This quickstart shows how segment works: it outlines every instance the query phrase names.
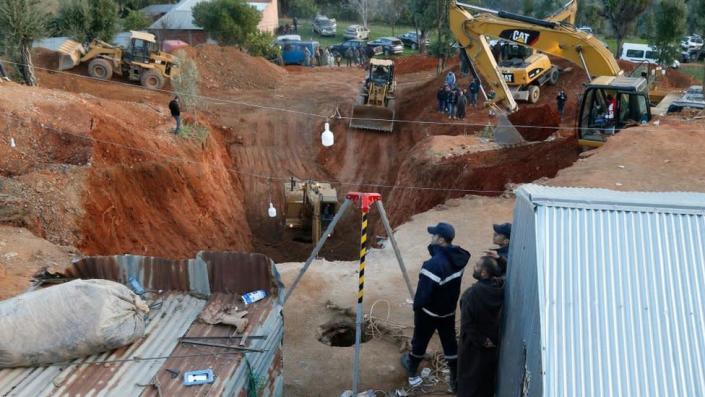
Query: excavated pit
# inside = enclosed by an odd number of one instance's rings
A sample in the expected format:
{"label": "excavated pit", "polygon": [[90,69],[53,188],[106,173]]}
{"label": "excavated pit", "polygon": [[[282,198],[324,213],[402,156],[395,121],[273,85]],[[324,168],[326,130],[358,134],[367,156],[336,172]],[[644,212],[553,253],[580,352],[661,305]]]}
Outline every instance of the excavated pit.
{"label": "excavated pit", "polygon": [[[355,345],[356,327],[354,318],[339,318],[327,322],[319,326],[317,339],[322,343],[334,347],[349,347]],[[372,335],[367,332],[368,325],[365,321],[362,325],[361,343],[365,343],[372,339]]]}

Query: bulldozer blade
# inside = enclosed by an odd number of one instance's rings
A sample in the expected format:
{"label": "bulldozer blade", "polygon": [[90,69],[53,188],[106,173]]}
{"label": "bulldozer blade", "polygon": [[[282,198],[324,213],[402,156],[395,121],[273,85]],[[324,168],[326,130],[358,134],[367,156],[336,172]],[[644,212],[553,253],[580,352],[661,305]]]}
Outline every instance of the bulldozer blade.
{"label": "bulldozer blade", "polygon": [[388,108],[379,106],[365,105],[354,105],[353,110],[352,117],[350,121],[350,127],[354,128],[381,131],[392,132],[394,127],[395,112],[392,107]]}
{"label": "bulldozer blade", "polygon": [[57,50],[60,55],[58,69],[61,71],[70,69],[78,65],[82,56],[85,51],[81,44],[72,40],[66,40]]}

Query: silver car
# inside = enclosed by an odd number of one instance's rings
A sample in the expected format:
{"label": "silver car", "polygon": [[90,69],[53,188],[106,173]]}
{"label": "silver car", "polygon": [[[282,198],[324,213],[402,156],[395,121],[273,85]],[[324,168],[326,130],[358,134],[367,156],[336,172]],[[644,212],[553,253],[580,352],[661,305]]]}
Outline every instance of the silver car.
{"label": "silver car", "polygon": [[386,55],[399,54],[403,53],[404,49],[404,46],[401,40],[395,37],[382,37],[369,42],[368,45],[381,46],[384,54]]}
{"label": "silver car", "polygon": [[367,40],[369,37],[369,33],[370,33],[369,29],[363,26],[359,25],[350,25],[345,31],[343,35],[345,39],[354,39]]}

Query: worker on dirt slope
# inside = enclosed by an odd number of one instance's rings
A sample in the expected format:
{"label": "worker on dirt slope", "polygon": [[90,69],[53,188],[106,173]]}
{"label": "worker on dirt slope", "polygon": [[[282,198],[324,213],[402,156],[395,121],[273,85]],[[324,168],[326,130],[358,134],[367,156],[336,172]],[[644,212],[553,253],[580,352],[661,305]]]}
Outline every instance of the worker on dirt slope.
{"label": "worker on dirt slope", "polygon": [[447,86],[443,85],[445,86],[441,86],[437,92],[438,110],[439,112],[443,113],[445,110],[445,99],[446,95],[445,88]]}
{"label": "worker on dirt slope", "polygon": [[486,256],[479,259],[474,268],[473,277],[479,280],[464,292],[460,301],[461,320],[458,359],[458,378],[457,397],[490,397],[494,396],[498,358],[498,347],[500,340],[500,323],[501,313],[504,301],[504,279],[499,276],[501,272],[496,259]]}
{"label": "worker on dirt slope", "polygon": [[425,355],[427,347],[433,334],[438,331],[445,357],[450,370],[449,388],[454,392],[457,376],[457,343],[455,329],[455,314],[457,302],[459,297],[463,271],[471,256],[469,252],[458,246],[452,245],[455,234],[454,227],[446,223],[440,223],[427,229],[432,236],[431,243],[428,248],[431,258],[423,263],[420,271],[418,284],[413,304],[414,316],[414,329],[411,343],[412,351],[402,355],[401,363],[407,372],[409,384],[413,387],[420,385],[423,381],[418,374],[418,368]]}
{"label": "worker on dirt slope", "polygon": [[462,120],[464,120],[466,112],[467,101],[466,94],[462,89],[459,89],[458,92],[457,105],[457,109],[456,113],[457,119]]}
{"label": "worker on dirt slope", "polygon": [[180,109],[179,98],[180,97],[176,96],[169,102],[169,109],[173,118],[175,119],[176,125],[176,126],[173,132],[177,134],[180,130]]}
{"label": "worker on dirt slope", "polygon": [[473,78],[468,87],[468,98],[469,102],[473,107],[474,110],[477,110],[477,103],[478,95],[480,88],[478,80]]}
{"label": "worker on dirt slope", "polygon": [[561,120],[562,120],[564,111],[565,104],[567,100],[567,95],[563,89],[562,88],[556,98],[557,102],[557,109],[560,115]]}
{"label": "worker on dirt slope", "polygon": [[497,259],[498,263],[503,274],[505,274],[508,262],[509,248],[511,233],[511,223],[504,223],[502,224],[494,224],[493,229],[494,233],[493,238],[493,244],[496,244],[499,248],[487,251],[486,254],[491,257]]}
{"label": "worker on dirt slope", "polygon": [[448,95],[449,119],[456,119],[457,117],[457,107],[459,94],[457,88],[457,87],[453,89],[452,88]]}
{"label": "worker on dirt slope", "polygon": [[456,78],[455,74],[451,71],[449,71],[446,77],[446,84],[452,89],[454,89],[456,84]]}

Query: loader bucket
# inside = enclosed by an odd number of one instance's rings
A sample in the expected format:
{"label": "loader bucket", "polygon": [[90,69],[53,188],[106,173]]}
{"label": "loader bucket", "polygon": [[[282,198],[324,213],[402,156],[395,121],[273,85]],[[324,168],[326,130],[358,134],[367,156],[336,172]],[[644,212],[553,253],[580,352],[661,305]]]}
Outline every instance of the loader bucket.
{"label": "loader bucket", "polygon": [[85,51],[81,44],[72,40],[66,40],[58,49],[60,56],[59,61],[58,70],[67,70],[72,68],[76,66],[80,63],[80,60]]}
{"label": "loader bucket", "polygon": [[393,131],[395,114],[394,107],[392,106],[387,107],[368,105],[354,105],[350,126],[352,128],[391,132]]}

